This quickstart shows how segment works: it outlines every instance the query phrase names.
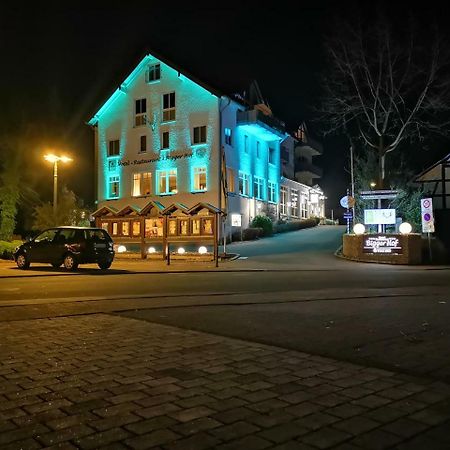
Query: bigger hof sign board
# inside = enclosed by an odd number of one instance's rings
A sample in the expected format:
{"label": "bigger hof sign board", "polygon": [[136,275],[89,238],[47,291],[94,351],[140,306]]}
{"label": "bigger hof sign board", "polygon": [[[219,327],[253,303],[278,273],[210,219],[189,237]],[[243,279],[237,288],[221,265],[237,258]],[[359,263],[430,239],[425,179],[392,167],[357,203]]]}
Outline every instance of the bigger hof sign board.
{"label": "bigger hof sign board", "polygon": [[402,249],[400,241],[398,237],[390,235],[382,235],[370,235],[365,237],[363,241],[363,253],[378,254],[402,254]]}
{"label": "bigger hof sign board", "polygon": [[423,233],[431,233],[435,232],[434,222],[433,207],[431,198],[421,199],[421,208],[422,230]]}

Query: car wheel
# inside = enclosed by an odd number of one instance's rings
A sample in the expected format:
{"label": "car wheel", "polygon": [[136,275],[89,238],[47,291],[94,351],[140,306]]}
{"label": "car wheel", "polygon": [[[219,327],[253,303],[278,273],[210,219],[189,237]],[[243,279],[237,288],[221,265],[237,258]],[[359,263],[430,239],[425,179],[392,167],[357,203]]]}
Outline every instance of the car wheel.
{"label": "car wheel", "polygon": [[65,257],[63,262],[65,269],[70,270],[72,271],[77,269],[78,265],[78,263],[74,255],[70,254],[67,254]]}
{"label": "car wheel", "polygon": [[29,268],[30,264],[30,263],[27,258],[23,253],[22,253],[18,255],[16,259],[16,263],[19,269],[20,269],[24,270]]}
{"label": "car wheel", "polygon": [[106,261],[102,262],[99,262],[98,265],[100,269],[104,270],[109,269],[112,263],[112,261]]}
{"label": "car wheel", "polygon": [[61,266],[61,262],[57,262],[59,263],[51,263],[52,267],[55,268],[55,269],[60,267]]}

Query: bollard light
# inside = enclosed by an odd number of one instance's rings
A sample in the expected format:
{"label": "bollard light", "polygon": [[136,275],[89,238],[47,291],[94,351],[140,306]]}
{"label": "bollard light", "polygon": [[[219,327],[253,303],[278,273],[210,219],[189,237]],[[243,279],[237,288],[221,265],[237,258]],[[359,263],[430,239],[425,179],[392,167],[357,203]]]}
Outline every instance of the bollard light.
{"label": "bollard light", "polygon": [[185,249],[183,247],[179,247],[177,252],[179,253],[177,254],[183,254],[185,253]]}
{"label": "bollard light", "polygon": [[127,251],[126,247],[123,245],[119,245],[117,249],[118,253],[123,253]]}
{"label": "bollard light", "polygon": [[206,254],[207,252],[207,248],[205,246],[201,246],[200,248],[199,246],[198,253],[201,254]]}
{"label": "bollard light", "polygon": [[359,235],[361,235],[365,233],[365,228],[364,224],[358,223],[354,225],[353,230],[354,234]]}
{"label": "bollard light", "polygon": [[403,234],[409,234],[412,232],[412,228],[411,224],[407,222],[404,222],[400,224],[399,229],[400,233]]}

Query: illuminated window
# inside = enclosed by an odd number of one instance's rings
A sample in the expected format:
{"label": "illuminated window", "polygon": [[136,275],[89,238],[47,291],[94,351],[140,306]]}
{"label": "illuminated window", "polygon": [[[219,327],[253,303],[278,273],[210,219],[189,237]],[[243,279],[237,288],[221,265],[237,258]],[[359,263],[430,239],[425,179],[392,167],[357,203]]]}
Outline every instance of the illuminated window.
{"label": "illuminated window", "polygon": [[188,235],[189,225],[189,220],[187,219],[181,219],[179,222],[179,226],[180,226],[179,230],[179,234],[182,235]]}
{"label": "illuminated window", "polygon": [[133,221],[132,226],[133,237],[134,236],[139,236],[141,231],[141,223],[138,221]]}
{"label": "illuminated window", "polygon": [[140,126],[145,125],[146,121],[146,98],[142,99],[135,100],[135,126]]}
{"label": "illuminated window", "polygon": [[298,194],[298,190],[292,189],[291,190],[291,215],[294,217],[298,217],[298,199],[299,201]]}
{"label": "illuminated window", "polygon": [[285,186],[281,186],[280,191],[280,212],[281,214],[286,215],[287,213],[287,196],[288,194],[287,189]]}
{"label": "illuminated window", "polygon": [[201,220],[199,219],[192,219],[192,234],[197,235],[199,235],[201,232]]}
{"label": "illuminated window", "polygon": [[118,224],[117,222],[113,222],[112,225],[112,233],[114,236],[118,234]]}
{"label": "illuminated window", "polygon": [[[102,222],[101,224],[101,228],[104,230],[108,231],[108,222]],[[36,239],[35,240],[36,242]]]}
{"label": "illuminated window", "polygon": [[248,136],[246,135],[244,135],[244,149],[245,153],[248,153]]}
{"label": "illuminated window", "polygon": [[129,223],[128,221],[124,221],[123,223],[122,221],[122,235],[127,236],[129,236]]}
{"label": "illuminated window", "polygon": [[113,177],[109,177],[109,198],[118,198],[119,196],[119,190],[120,186],[119,176],[111,176]]}
{"label": "illuminated window", "polygon": [[169,194],[173,194],[177,193],[177,169],[171,169],[173,170],[157,171],[158,189],[159,194],[163,194],[164,195]]}
{"label": "illuminated window", "polygon": [[160,63],[155,63],[157,64],[152,64],[148,66],[148,69],[146,75],[146,82],[148,83],[154,81],[160,80],[161,76],[161,70]]}
{"label": "illuminated window", "polygon": [[206,143],[206,126],[201,126],[197,127],[193,127],[193,139],[192,143],[195,144]]}
{"label": "illuminated window", "polygon": [[206,167],[195,167],[193,170],[193,178],[194,176],[193,183],[193,187],[194,191],[206,191],[207,187],[206,182]]}
{"label": "illuminated window", "polygon": [[244,196],[248,196],[250,195],[249,184],[250,176],[247,174],[240,171],[239,174],[239,194],[243,195]]}
{"label": "illuminated window", "polygon": [[300,205],[301,209],[301,218],[307,218],[308,216],[308,209],[307,196],[304,194],[302,194],[301,197]]}
{"label": "illuminated window", "polygon": [[175,96],[175,92],[171,92],[173,93],[164,94],[163,97],[163,122],[171,121],[175,120],[176,116]]}
{"label": "illuminated window", "polygon": [[254,197],[259,200],[263,200],[264,198],[264,179],[260,177],[254,177],[253,193]]}
{"label": "illuminated window", "polygon": [[227,170],[227,184],[228,192],[236,193],[235,192],[235,173],[233,169],[228,167]]}
{"label": "illuminated window", "polygon": [[169,132],[165,131],[167,132],[162,132],[161,139],[161,149],[168,149],[169,147]]}
{"label": "illuminated window", "polygon": [[203,224],[202,233],[202,234],[206,234],[209,235],[213,234],[213,220],[211,219],[203,219],[202,224]]}
{"label": "illuminated window", "polygon": [[256,156],[259,160],[260,156],[260,142],[258,141],[256,141]]}
{"label": "illuminated window", "polygon": [[229,145],[232,145],[232,130],[229,128],[225,128],[225,143]]}
{"label": "illuminated window", "polygon": [[133,173],[133,189],[132,196],[150,195],[152,193],[151,186],[151,172],[146,172],[144,173]]}
{"label": "illuminated window", "polygon": [[120,153],[120,141],[118,140],[111,140],[110,142],[109,140],[108,151],[108,157],[113,156],[118,156]]}
{"label": "illuminated window", "polygon": [[140,135],[140,153],[146,152],[147,150],[147,137],[146,135],[142,135],[141,137]]}
{"label": "illuminated window", "polygon": [[164,236],[163,235],[163,219],[161,218],[152,218],[148,219],[145,219],[145,237],[151,238]]}
{"label": "illuminated window", "polygon": [[275,157],[276,155],[275,148],[271,147],[269,147],[269,163],[272,164],[276,164],[276,160]]}
{"label": "illuminated window", "polygon": [[177,233],[177,220],[175,219],[171,219],[170,221],[169,219],[169,224],[168,229],[169,235],[176,235]]}
{"label": "illuminated window", "polygon": [[268,185],[268,201],[272,203],[276,203],[276,183],[270,182],[269,180]]}

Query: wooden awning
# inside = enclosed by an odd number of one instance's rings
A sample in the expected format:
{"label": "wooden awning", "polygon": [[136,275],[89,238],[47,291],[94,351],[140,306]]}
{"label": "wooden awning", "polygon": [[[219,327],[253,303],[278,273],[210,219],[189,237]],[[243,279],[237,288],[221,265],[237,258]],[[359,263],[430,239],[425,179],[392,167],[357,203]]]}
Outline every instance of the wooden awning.
{"label": "wooden awning", "polygon": [[103,206],[97,210],[91,215],[94,217],[100,217],[109,215],[112,216],[116,216],[118,211],[116,208],[111,207],[107,206]]}

